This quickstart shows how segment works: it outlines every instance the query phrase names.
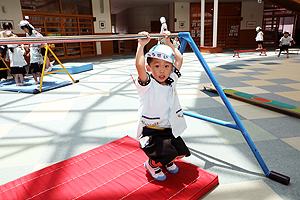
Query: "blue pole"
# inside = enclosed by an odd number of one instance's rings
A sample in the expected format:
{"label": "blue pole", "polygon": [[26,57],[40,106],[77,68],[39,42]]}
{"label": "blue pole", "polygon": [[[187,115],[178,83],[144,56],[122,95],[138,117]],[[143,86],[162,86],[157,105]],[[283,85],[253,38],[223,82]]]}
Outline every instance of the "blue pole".
{"label": "blue pole", "polygon": [[180,51],[182,55],[186,47],[187,41],[186,39],[179,37],[180,41],[181,42],[179,51]]}
{"label": "blue pole", "polygon": [[[199,50],[198,48],[191,37],[189,32],[182,32],[177,35],[181,38],[182,41],[185,40],[187,41],[195,53],[198,59],[199,60],[210,79],[224,103],[234,120],[237,126],[236,128],[241,131],[241,132],[249,146],[256,158],[264,172],[266,176],[269,176],[270,172],[264,161],[258,151],[253,142],[242,123],[233,108],[223,91],[206,62]],[[221,125],[225,125],[216,120],[212,120],[212,118],[211,117],[210,121]],[[201,119],[200,117],[197,118]],[[179,49],[182,50],[181,48]]]}
{"label": "blue pole", "polygon": [[236,124],[231,123],[220,120],[213,118],[202,115],[201,115],[194,113],[186,111],[183,111],[184,114],[188,116],[200,119],[206,121],[221,125],[227,127],[232,128],[237,130],[241,130],[236,126]]}

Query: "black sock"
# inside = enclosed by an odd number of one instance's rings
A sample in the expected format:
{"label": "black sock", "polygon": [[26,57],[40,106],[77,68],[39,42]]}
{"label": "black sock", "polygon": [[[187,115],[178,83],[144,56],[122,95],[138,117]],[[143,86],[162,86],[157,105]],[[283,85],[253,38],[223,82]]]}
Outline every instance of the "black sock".
{"label": "black sock", "polygon": [[173,162],[168,164],[165,166],[169,167],[173,165]]}
{"label": "black sock", "polygon": [[152,168],[154,168],[157,167],[152,164],[152,160],[150,158],[148,162],[149,164]]}

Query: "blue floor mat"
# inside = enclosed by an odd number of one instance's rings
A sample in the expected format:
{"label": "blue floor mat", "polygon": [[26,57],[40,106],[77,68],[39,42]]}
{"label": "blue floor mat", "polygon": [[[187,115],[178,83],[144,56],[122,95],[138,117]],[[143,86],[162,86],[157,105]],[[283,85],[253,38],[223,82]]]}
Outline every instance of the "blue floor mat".
{"label": "blue floor mat", "polygon": [[[10,80],[0,82],[0,90],[6,91],[10,91],[28,93],[38,93],[39,91],[40,85],[33,85],[31,84],[35,82],[33,79],[29,79],[25,80],[25,83],[27,83],[23,86],[16,86],[14,79],[10,79]],[[60,87],[61,87],[72,84],[72,82],[70,81],[43,81],[42,92]]]}
{"label": "blue floor mat", "polygon": [[[65,63],[63,64],[67,71],[71,74],[75,74],[86,71],[91,70],[93,70],[93,63]],[[62,65],[54,65],[52,69],[52,71],[55,71],[63,69],[61,66]],[[60,71],[62,72],[55,72],[58,74],[68,74],[64,71]]]}

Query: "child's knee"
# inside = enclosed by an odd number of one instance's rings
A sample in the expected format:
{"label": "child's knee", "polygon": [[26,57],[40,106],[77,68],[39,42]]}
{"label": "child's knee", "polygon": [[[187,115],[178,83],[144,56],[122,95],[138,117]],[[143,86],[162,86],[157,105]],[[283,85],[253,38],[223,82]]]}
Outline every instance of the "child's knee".
{"label": "child's knee", "polygon": [[180,155],[179,157],[178,155],[176,159],[183,159],[181,158],[185,157],[185,155]]}

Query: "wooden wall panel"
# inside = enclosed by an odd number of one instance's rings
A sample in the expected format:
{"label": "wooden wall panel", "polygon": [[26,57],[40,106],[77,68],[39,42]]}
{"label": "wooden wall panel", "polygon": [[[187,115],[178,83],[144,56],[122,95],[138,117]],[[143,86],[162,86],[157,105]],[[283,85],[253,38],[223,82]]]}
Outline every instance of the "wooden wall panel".
{"label": "wooden wall panel", "polygon": [[102,41],[101,44],[101,48],[102,54],[100,55],[112,55],[114,54],[113,41]]}
{"label": "wooden wall panel", "polygon": [[257,45],[256,41],[255,40],[256,34],[255,30],[251,29],[252,30],[240,30],[239,41],[239,47],[256,47]]}

